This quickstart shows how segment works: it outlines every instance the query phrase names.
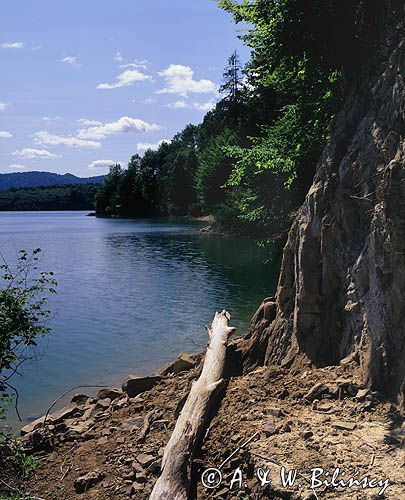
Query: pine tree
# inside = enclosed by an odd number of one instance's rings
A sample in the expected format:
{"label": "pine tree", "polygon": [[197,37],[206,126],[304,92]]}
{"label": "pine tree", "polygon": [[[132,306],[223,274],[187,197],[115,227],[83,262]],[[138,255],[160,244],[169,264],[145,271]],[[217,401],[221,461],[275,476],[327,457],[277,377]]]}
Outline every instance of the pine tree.
{"label": "pine tree", "polygon": [[243,87],[242,74],[242,68],[237,51],[234,51],[228,59],[228,66],[224,69],[223,77],[224,83],[219,89],[221,93],[226,93],[225,98],[232,100],[237,100]]}

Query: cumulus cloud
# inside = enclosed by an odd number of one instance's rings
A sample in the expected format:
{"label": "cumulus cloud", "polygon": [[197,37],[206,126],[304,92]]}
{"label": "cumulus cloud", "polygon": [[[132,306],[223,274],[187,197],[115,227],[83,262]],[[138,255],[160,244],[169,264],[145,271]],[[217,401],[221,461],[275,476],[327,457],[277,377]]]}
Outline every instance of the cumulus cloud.
{"label": "cumulus cloud", "polygon": [[95,120],[83,118],[78,120],[78,123],[85,126],[91,126],[102,125],[102,122]]}
{"label": "cumulus cloud", "polygon": [[138,143],[137,145],[137,149],[138,151],[155,150],[153,151],[157,150],[162,143],[168,143],[172,142],[168,139],[162,139],[155,143]]}
{"label": "cumulus cloud", "polygon": [[168,68],[158,73],[165,81],[166,87],[157,91],[160,94],[177,94],[187,98],[189,93],[217,93],[217,85],[213,82],[207,79],[195,80],[193,78],[194,72],[190,67],[176,64],[171,64]]}
{"label": "cumulus cloud", "polygon": [[26,168],[24,165],[18,164],[10,164],[9,167],[10,169],[17,170],[22,170]]}
{"label": "cumulus cloud", "polygon": [[[154,98],[147,98],[143,100],[142,103],[145,104],[149,105],[155,103],[156,101],[156,99]],[[136,102],[134,99],[133,102]]]}
{"label": "cumulus cloud", "polygon": [[150,132],[162,129],[159,125],[149,123],[139,119],[127,117],[120,117],[117,121],[104,124],[79,130],[77,136],[78,138],[85,139],[101,140],[110,135],[129,132],[133,133]]}
{"label": "cumulus cloud", "polygon": [[20,49],[24,47],[24,43],[22,42],[7,42],[0,44],[0,47],[4,49]]}
{"label": "cumulus cloud", "polygon": [[122,54],[118,51],[117,51],[114,56],[114,60],[119,62],[123,61],[123,59]]}
{"label": "cumulus cloud", "polygon": [[13,137],[13,134],[7,131],[4,131],[0,130],[0,138],[9,138]]}
{"label": "cumulus cloud", "polygon": [[41,131],[36,133],[35,134],[35,143],[43,145],[62,145],[70,147],[79,148],[100,148],[101,144],[100,142],[84,140],[73,136],[61,136],[49,133],[45,131]]}
{"label": "cumulus cloud", "polygon": [[135,82],[140,81],[152,81],[152,77],[136,69],[130,69],[124,71],[117,76],[115,82],[111,83],[101,83],[97,85],[96,89],[112,89],[125,87],[132,86]]}
{"label": "cumulus cloud", "polygon": [[48,116],[42,116],[41,120],[44,122],[49,123],[56,121],[62,120],[61,119],[61,117],[59,116],[52,117]]}
{"label": "cumulus cloud", "polygon": [[21,150],[17,150],[11,154],[14,156],[17,156],[21,158],[32,159],[50,159],[59,158],[60,156],[52,153],[44,149],[25,148]]}
{"label": "cumulus cloud", "polygon": [[6,102],[2,101],[0,101],[0,111],[2,111],[6,109],[8,105],[7,104]]}
{"label": "cumulus cloud", "polygon": [[166,104],[166,108],[167,107],[174,109],[194,109],[200,111],[207,112],[214,108],[217,102],[213,99],[209,100],[210,101],[199,103],[201,102],[186,102],[181,100],[173,102],[173,103]]}
{"label": "cumulus cloud", "polygon": [[92,162],[88,165],[89,170],[90,169],[105,168],[107,168],[117,163],[117,162],[110,160],[96,160]]}
{"label": "cumulus cloud", "polygon": [[68,56],[60,60],[60,62],[68,64],[75,66],[80,66],[79,62],[78,61],[78,57],[76,56]]}

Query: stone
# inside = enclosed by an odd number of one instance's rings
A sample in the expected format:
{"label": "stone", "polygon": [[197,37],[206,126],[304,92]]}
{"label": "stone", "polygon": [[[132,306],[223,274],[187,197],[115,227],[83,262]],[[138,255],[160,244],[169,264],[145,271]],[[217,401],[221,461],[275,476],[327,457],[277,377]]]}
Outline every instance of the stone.
{"label": "stone", "polygon": [[171,374],[177,374],[181,372],[189,370],[195,367],[197,363],[195,358],[186,353],[181,353],[176,359],[175,361],[164,366],[159,370],[157,371],[157,375],[164,376]]}
{"label": "stone", "polygon": [[367,396],[371,394],[371,391],[368,389],[360,389],[359,391],[358,389],[356,396],[355,395],[356,400],[361,401],[363,401]]}
{"label": "stone", "polygon": [[71,402],[72,403],[74,403],[78,405],[82,405],[88,402],[89,399],[91,399],[90,396],[83,394],[76,394],[72,397]]}
{"label": "stone", "polygon": [[352,431],[356,428],[356,424],[350,422],[338,421],[337,421],[332,423],[332,426],[340,430],[343,430]]}
{"label": "stone", "polygon": [[268,411],[270,414],[276,417],[279,417],[283,415],[283,413],[281,409],[276,407],[271,407],[273,408],[269,408]]}
{"label": "stone", "polygon": [[306,440],[310,439],[313,435],[313,432],[311,431],[302,431],[298,434],[305,440]]}
{"label": "stone", "polygon": [[80,477],[74,481],[74,488],[77,493],[83,493],[94,486],[98,483],[104,479],[105,475],[102,471],[96,470]]}
{"label": "stone", "polygon": [[123,430],[124,430],[131,433],[132,432],[139,429],[143,426],[144,420],[142,417],[133,417],[127,419],[123,421],[121,425]]}
{"label": "stone", "polygon": [[28,434],[41,427],[43,427],[42,426],[44,422],[45,418],[44,416],[40,418],[39,418],[28,424],[22,427],[20,431],[21,436],[24,436]]}
{"label": "stone", "polygon": [[328,387],[321,383],[317,383],[308,391],[304,397],[305,399],[309,401],[313,401],[315,399],[319,399],[325,394],[329,392],[329,391]]}
{"label": "stone", "polygon": [[141,377],[130,375],[125,381],[122,387],[124,392],[131,398],[151,389],[155,386],[154,385],[161,381],[161,376],[149,376]]}
{"label": "stone", "polygon": [[273,417],[269,417],[266,421],[265,425],[263,430],[266,437],[268,437],[276,433],[276,426]]}
{"label": "stone", "polygon": [[136,458],[137,462],[144,468],[148,467],[155,459],[155,457],[151,455],[145,453],[141,453],[136,456]]}
{"label": "stone", "polygon": [[122,390],[120,388],[110,387],[106,387],[108,388],[103,388],[99,391],[98,392],[96,398],[101,400],[107,398],[111,401],[122,396],[123,394]]}

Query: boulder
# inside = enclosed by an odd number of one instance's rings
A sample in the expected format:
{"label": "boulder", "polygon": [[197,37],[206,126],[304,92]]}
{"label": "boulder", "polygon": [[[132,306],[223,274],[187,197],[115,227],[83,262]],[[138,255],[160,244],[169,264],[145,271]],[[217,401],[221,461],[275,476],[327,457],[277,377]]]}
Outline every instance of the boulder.
{"label": "boulder", "polygon": [[91,399],[90,396],[83,394],[76,394],[72,397],[71,402],[72,403],[74,403],[78,405],[82,405],[88,402],[89,399]]}
{"label": "boulder", "polygon": [[134,397],[140,394],[153,388],[155,384],[162,380],[160,376],[150,376],[140,377],[132,375],[129,375],[125,381],[122,387],[123,391],[130,397]]}
{"label": "boulder", "polygon": [[121,389],[113,387],[106,387],[108,388],[104,388],[99,391],[98,392],[96,396],[97,399],[110,399],[111,401],[121,396],[122,396],[123,393]]}
{"label": "boulder", "polygon": [[199,360],[197,356],[192,356],[186,353],[181,353],[176,359],[175,361],[164,366],[159,370],[158,369],[157,375],[164,376],[171,374],[177,374],[183,371],[189,370],[197,366]]}
{"label": "boulder", "polygon": [[74,481],[74,488],[77,493],[83,493],[89,489],[94,486],[103,479],[104,479],[105,475],[102,471],[98,470],[89,473],[85,475],[80,477]]}
{"label": "boulder", "polygon": [[44,423],[45,417],[43,416],[26,425],[21,428],[20,432],[21,436],[24,436],[28,434],[41,427],[42,427],[43,423]]}

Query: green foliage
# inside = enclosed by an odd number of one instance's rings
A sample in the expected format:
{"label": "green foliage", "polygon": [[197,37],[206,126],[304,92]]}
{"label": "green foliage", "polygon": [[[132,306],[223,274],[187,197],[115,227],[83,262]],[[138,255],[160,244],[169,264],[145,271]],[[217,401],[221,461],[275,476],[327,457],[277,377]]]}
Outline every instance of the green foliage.
{"label": "green foliage", "polygon": [[11,189],[0,192],[0,210],[24,210],[28,211],[45,210],[90,210],[95,208],[95,196],[100,186],[101,185],[88,183],[89,184],[67,185],[31,188]]}
{"label": "green foliage", "polygon": [[32,348],[36,346],[38,338],[49,333],[50,329],[46,323],[51,311],[47,307],[48,295],[56,293],[56,282],[52,272],[38,272],[37,267],[40,249],[36,249],[29,253],[25,250],[19,251],[16,266],[13,268],[4,261],[0,266],[2,284],[0,290],[0,402],[2,406],[0,410],[0,419],[5,417],[4,405],[10,401],[13,389],[9,382],[13,375],[18,372],[19,366],[30,357]]}
{"label": "green foliage", "polygon": [[137,167],[133,171],[130,163],[127,170],[118,172],[112,170],[99,194],[96,211],[109,215],[157,215],[214,214],[218,222],[226,228],[266,238],[285,233],[297,208],[302,202],[314,175],[316,164],[328,137],[330,121],[342,105],[345,82],[360,64],[364,53],[363,37],[370,37],[375,27],[379,8],[375,3],[362,0],[316,0],[309,2],[298,0],[219,0],[219,7],[232,14],[235,21],[244,27],[240,37],[251,50],[251,60],[242,69],[237,53],[231,54],[223,74],[224,80],[220,90],[224,96],[198,126],[189,125],[168,144],[162,144],[157,151],[147,151],[143,157],[136,156]]}

